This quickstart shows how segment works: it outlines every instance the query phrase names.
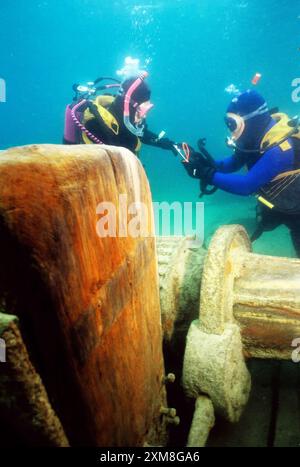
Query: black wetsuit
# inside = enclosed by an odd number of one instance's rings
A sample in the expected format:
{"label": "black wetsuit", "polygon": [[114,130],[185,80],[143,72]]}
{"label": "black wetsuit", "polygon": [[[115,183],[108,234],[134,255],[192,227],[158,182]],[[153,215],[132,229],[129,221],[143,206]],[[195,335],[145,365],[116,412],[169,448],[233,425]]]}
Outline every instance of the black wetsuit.
{"label": "black wetsuit", "polygon": [[[85,128],[105,144],[124,147],[135,153],[139,140],[143,143],[164,149],[172,150],[174,142],[173,142],[167,138],[158,139],[157,135],[149,130],[145,124],[144,135],[139,138],[129,131],[125,125],[123,119],[123,104],[119,97],[117,97],[107,110],[115,117],[119,125],[118,134],[115,134],[104,122],[99,114],[94,118],[85,123]],[[65,144],[70,144],[66,141],[64,141]],[[132,120],[135,115],[131,115]]]}

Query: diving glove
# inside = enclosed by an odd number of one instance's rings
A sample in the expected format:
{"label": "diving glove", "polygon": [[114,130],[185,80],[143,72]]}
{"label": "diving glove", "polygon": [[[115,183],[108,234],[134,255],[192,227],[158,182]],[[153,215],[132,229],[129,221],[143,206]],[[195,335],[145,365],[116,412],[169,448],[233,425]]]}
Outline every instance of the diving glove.
{"label": "diving glove", "polygon": [[189,160],[182,162],[189,176],[195,179],[199,179],[203,181],[208,184],[212,184],[213,177],[216,171],[216,169],[212,166],[210,162],[199,153],[190,148],[191,152],[190,153]]}

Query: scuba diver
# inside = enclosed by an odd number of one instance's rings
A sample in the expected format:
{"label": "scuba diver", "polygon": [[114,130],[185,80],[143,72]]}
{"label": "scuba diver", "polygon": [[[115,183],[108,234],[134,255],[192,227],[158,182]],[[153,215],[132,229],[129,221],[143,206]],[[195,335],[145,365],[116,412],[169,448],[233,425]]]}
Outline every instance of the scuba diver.
{"label": "scuba diver", "polygon": [[[229,145],[234,148],[234,154],[230,157],[223,160],[215,161],[204,154],[200,144],[199,153],[190,148],[190,156],[188,161],[183,161],[184,166],[190,176],[200,180],[204,193],[209,193],[219,189],[235,194],[245,196],[256,194],[260,209],[260,222],[251,239],[256,240],[264,231],[271,230],[284,223],[289,229],[292,241],[298,257],[300,257],[300,132],[298,126],[298,118],[291,119],[285,114],[274,110],[269,110],[265,99],[254,90],[248,90],[235,96],[231,101],[226,114],[225,121],[231,133],[229,140]],[[248,170],[246,174],[234,174],[245,166]],[[210,191],[206,190],[208,185],[215,187]]]}
{"label": "scuba diver", "polygon": [[[119,72],[124,78],[122,82],[113,78],[99,78],[86,86],[74,85],[75,96],[72,104],[67,106],[65,121],[64,144],[105,144],[125,147],[138,155],[142,143],[165,149],[174,151],[174,142],[165,137],[162,131],[159,136],[147,129],[146,118],[153,105],[150,101],[151,92],[145,80],[148,76],[147,72],[139,70],[139,61],[127,57],[124,68]],[[116,88],[117,94],[96,95],[102,91],[110,91]],[[105,80],[111,81],[114,83],[98,86],[100,82]]]}

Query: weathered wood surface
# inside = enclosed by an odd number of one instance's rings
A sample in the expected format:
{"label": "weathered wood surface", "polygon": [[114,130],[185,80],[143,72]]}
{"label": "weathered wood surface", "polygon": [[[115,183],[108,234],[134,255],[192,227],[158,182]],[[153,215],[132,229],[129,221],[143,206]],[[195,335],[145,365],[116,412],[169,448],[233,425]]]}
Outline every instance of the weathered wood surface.
{"label": "weathered wood surface", "polygon": [[[98,202],[109,201],[119,208],[119,193],[128,194],[128,203],[143,202],[151,211],[151,196],[147,179],[140,163],[130,152],[122,148],[87,146],[61,146],[43,145],[16,148],[2,152],[0,162],[0,296],[7,310],[19,317],[27,345],[49,393],[54,407],[62,421],[71,445],[125,446],[142,445],[150,436],[150,444],[154,442],[161,427],[160,406],[165,404],[165,391],[162,386],[163,366],[157,264],[154,238],[99,238],[96,231]],[[152,227],[151,215],[148,223]]]}
{"label": "weathered wood surface", "polygon": [[[18,440],[22,439],[25,444],[32,446],[63,447],[67,447],[69,444],[60,422],[53,410],[49,401],[47,393],[38,374],[32,364],[20,332],[17,318],[11,315],[6,315],[0,312],[0,337],[5,344],[5,362],[0,363],[0,417],[2,428],[6,431],[10,431],[14,433],[14,437],[9,441],[11,445],[18,444]],[[3,443],[3,436],[0,436],[0,447],[7,447]]]}

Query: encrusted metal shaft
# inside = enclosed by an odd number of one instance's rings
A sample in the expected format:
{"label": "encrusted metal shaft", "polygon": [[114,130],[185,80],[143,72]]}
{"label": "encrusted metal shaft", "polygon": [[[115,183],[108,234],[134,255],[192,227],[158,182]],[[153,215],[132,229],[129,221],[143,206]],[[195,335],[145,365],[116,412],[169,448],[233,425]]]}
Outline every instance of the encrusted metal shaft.
{"label": "encrusted metal shaft", "polygon": [[300,260],[294,259],[260,255],[252,253],[250,241],[244,228],[240,226],[225,226],[218,229],[211,242],[205,264],[202,278],[200,312],[201,327],[207,332],[222,333],[226,323],[237,324],[241,330],[243,349],[245,357],[290,359],[292,349],[291,345],[293,340],[300,336]]}
{"label": "encrusted metal shaft", "polygon": [[213,403],[215,410],[233,422],[238,420],[248,399],[250,387],[250,378],[243,357],[291,359],[292,341],[300,335],[300,260],[259,255],[252,253],[250,240],[243,226],[222,226],[213,237],[205,260],[201,284],[201,293],[199,319],[193,322],[189,331],[185,353],[183,377],[183,383],[187,394],[196,397],[202,393],[208,394]]}
{"label": "encrusted metal shaft", "polygon": [[[245,363],[245,357],[291,359],[293,340],[300,336],[300,260],[257,255],[251,252],[251,243],[245,229],[240,225],[222,226],[215,234],[206,256],[202,252],[193,258],[188,248],[188,240],[175,238],[160,240],[159,258],[162,311],[165,337],[170,338],[174,329],[175,321],[193,321],[190,326],[186,343],[182,380],[186,393],[199,401],[204,393],[208,397],[216,411],[232,422],[238,421],[248,400],[251,384],[250,376]],[[193,423],[190,434],[190,445],[201,445],[200,436],[204,426],[204,432],[208,435],[212,419],[208,423],[205,419],[203,410],[198,403],[194,421],[202,417],[205,425]],[[187,285],[194,284],[198,288],[201,282],[200,308],[197,294]]]}
{"label": "encrusted metal shaft", "polygon": [[245,252],[238,259],[238,275],[235,279],[233,290],[233,314],[241,329],[245,357],[287,359],[291,359],[293,339],[300,337],[300,260],[276,257],[264,256]]}
{"label": "encrusted metal shaft", "polygon": [[160,286],[160,295],[161,309],[163,333],[166,340],[171,340],[175,331],[187,330],[191,321],[198,316],[201,278],[206,250],[192,237],[157,237],[156,241],[157,249]]}
{"label": "encrusted metal shaft", "polygon": [[[250,241],[246,232],[241,226],[225,226],[218,229],[211,242],[204,272],[203,265],[206,254],[205,249],[193,247],[192,239],[181,237],[165,237],[157,239],[157,244],[159,265],[162,320],[165,338],[170,339],[174,330],[174,322],[187,325],[199,315],[199,290],[202,281],[200,307],[201,325],[206,331],[221,334],[226,322],[236,323],[241,329],[244,357],[290,359],[292,350],[291,342],[300,336],[300,260],[252,254]],[[230,251],[225,247],[232,235]]]}

